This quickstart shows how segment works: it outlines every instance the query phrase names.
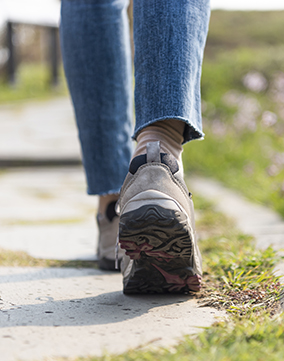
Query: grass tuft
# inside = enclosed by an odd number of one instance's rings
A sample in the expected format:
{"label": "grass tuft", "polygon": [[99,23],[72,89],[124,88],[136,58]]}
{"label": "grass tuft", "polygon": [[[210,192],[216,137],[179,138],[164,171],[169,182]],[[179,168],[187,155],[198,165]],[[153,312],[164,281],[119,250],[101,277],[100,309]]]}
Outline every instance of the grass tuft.
{"label": "grass tuft", "polygon": [[215,307],[226,310],[238,316],[247,316],[248,313],[257,313],[268,312],[272,315],[278,311],[279,307],[278,299],[281,291],[280,277],[275,276],[274,271],[274,267],[280,259],[272,248],[268,248],[264,250],[255,249],[255,243],[253,237],[242,234],[236,229],[233,221],[214,209],[214,205],[199,197],[194,197],[195,205],[199,215],[197,223],[197,229],[201,232],[202,238],[199,243],[203,258],[204,270],[204,286],[203,291],[196,297],[200,298],[200,305]]}
{"label": "grass tuft", "polygon": [[97,261],[70,260],[67,261],[63,260],[55,260],[35,258],[29,255],[25,252],[19,251],[12,251],[4,249],[0,249],[0,266],[5,267],[51,267],[74,268],[93,268],[98,269]]}

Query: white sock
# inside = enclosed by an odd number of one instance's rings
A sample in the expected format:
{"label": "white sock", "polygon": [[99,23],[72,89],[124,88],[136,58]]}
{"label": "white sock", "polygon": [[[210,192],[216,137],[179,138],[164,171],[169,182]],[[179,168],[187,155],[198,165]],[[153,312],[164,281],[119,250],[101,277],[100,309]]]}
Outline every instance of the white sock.
{"label": "white sock", "polygon": [[177,159],[180,170],[183,172],[182,157],[182,153],[183,149],[182,146],[185,123],[181,121],[173,119],[169,119],[157,122],[149,126],[142,129],[137,138],[137,145],[133,155],[133,158],[139,155],[146,153],[146,146],[148,142],[155,141],[160,141],[161,152],[171,154]]}

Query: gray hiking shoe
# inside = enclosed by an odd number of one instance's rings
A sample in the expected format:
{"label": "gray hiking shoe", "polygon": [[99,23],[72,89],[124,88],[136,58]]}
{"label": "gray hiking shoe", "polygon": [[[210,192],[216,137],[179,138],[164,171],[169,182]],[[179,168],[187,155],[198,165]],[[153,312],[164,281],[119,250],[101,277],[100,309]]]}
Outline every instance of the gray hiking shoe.
{"label": "gray hiking shoe", "polygon": [[[115,257],[116,259],[115,248],[118,234],[119,224],[119,217],[115,211],[115,206],[116,202],[111,202],[108,206],[105,214],[97,214],[97,221],[99,232],[99,238],[97,252],[99,260],[99,268],[103,270],[109,270],[111,271],[120,270],[115,268]],[[118,264],[120,264],[124,251],[119,250],[118,257]]]}
{"label": "gray hiking shoe", "polygon": [[176,160],[171,154],[160,153],[160,142],[149,142],[147,146],[147,154],[141,155],[133,159],[130,165],[128,174],[122,187],[118,207],[120,212],[119,233],[119,240],[121,248],[126,250],[126,254],[123,258],[121,267],[123,275],[124,294],[138,293],[185,293],[189,291],[199,291],[201,287],[201,277],[202,273],[200,253],[196,242],[193,203],[183,179]]}

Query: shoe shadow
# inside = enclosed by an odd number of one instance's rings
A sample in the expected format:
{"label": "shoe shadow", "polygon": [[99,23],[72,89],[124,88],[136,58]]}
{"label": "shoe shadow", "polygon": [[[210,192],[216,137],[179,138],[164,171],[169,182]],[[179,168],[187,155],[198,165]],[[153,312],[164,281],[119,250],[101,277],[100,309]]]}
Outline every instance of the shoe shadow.
{"label": "shoe shadow", "polygon": [[[175,304],[178,306],[182,303],[190,301],[193,297],[189,295],[175,295],[171,294],[155,295],[124,295],[122,291],[121,276],[115,273],[105,272],[94,270],[72,270],[74,282],[67,286],[67,273],[47,269],[44,278],[39,270],[33,274],[22,273],[22,285],[16,284],[20,275],[6,275],[6,281],[11,281],[6,285],[2,283],[0,305],[0,328],[30,326],[79,326],[113,324],[140,317],[154,309]],[[82,297],[82,290],[86,290],[87,281],[89,290],[96,295],[88,297]],[[36,280],[36,276],[40,276],[40,280]]]}

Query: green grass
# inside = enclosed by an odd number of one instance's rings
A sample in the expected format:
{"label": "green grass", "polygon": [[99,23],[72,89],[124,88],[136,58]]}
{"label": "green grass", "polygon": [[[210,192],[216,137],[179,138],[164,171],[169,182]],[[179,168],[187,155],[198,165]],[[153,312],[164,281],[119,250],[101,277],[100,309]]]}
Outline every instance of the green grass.
{"label": "green grass", "polygon": [[[238,189],[251,199],[273,208],[284,217],[284,41],[278,32],[280,28],[284,30],[284,12],[255,13],[229,12],[217,12],[212,13],[211,24],[203,69],[202,84],[203,114],[205,137],[205,141],[189,143],[185,148],[184,156],[185,170],[216,178],[230,187]],[[253,76],[264,85],[257,89],[252,86]],[[267,30],[267,36],[263,35]]]}
{"label": "green grass", "polygon": [[199,296],[202,304],[205,305],[224,308],[231,313],[239,316],[246,316],[250,313],[275,312],[276,303],[275,303],[281,288],[278,277],[274,276],[273,269],[279,259],[273,249],[259,250],[255,249],[254,240],[251,236],[242,234],[236,229],[233,222],[222,214],[215,211],[214,206],[204,200],[197,197],[194,202],[199,213],[199,218],[197,222],[197,228],[199,232],[203,236],[200,242],[200,247],[203,258],[204,284],[204,289]]}
{"label": "green grass", "polygon": [[[212,11],[208,40],[205,52],[202,83],[204,129],[206,134],[205,142],[195,142],[186,146],[184,154],[185,168],[187,172],[197,172],[206,176],[215,177],[230,187],[240,190],[251,199],[273,208],[284,217],[284,77],[284,42],[282,34],[284,33],[284,11],[270,12],[248,12]],[[36,64],[24,64],[19,69],[19,80],[14,88],[0,82],[0,104],[21,100],[42,99],[67,93],[66,83],[62,81],[62,87],[53,90],[49,85],[49,73],[47,68]],[[254,71],[267,82],[267,86],[258,92],[248,89],[243,82],[244,77]],[[268,116],[276,117],[276,123],[267,125],[263,119]]]}
{"label": "green grass", "polygon": [[254,321],[250,319],[246,320],[232,322],[221,322],[205,331],[194,338],[188,338],[176,347],[169,349],[162,349],[155,351],[133,350],[121,355],[98,357],[77,358],[76,361],[147,361],[151,360],[168,361],[196,361],[274,361],[283,359],[284,355],[284,350],[283,346],[284,338],[284,328],[283,317],[278,317],[272,320],[267,316],[264,316]]}
{"label": "green grass", "polygon": [[[187,172],[196,172],[219,179],[229,186],[240,190],[253,200],[271,206],[284,216],[284,128],[283,101],[284,45],[283,40],[284,12],[254,13],[230,12],[213,12],[204,63],[202,83],[203,111],[206,136],[205,141],[188,144],[184,153],[185,167]],[[152,351],[143,349],[131,350],[121,355],[106,355],[102,357],[77,358],[76,361],[158,360],[165,361],[175,360],[246,361],[269,361],[284,359],[284,320],[283,315],[277,315],[278,303],[281,287],[279,280],[273,273],[273,268],[278,260],[274,251],[270,248],[266,250],[255,250],[252,237],[240,234],[230,219],[215,211],[213,206],[203,199],[195,197],[194,201],[199,215],[198,228],[203,237],[200,243],[203,256],[204,270],[204,289],[198,296],[200,305],[207,305],[228,310],[228,319],[217,323],[194,337],[187,338],[176,347]],[[0,265],[63,266],[72,266],[71,262],[36,260],[22,253],[11,253],[3,251],[0,258]],[[267,86],[258,92],[250,89],[243,82],[244,76],[253,71],[266,80]],[[278,121],[267,125],[262,118],[267,110],[276,115]],[[75,262],[73,266],[84,267],[88,264]]]}
{"label": "green grass", "polygon": [[[202,237],[199,244],[203,255],[204,271],[204,278],[203,291],[196,295],[201,306],[209,306],[228,310],[228,316],[226,320],[216,323],[196,336],[184,338],[182,342],[175,347],[152,350],[148,346],[129,351],[121,355],[106,355],[102,357],[88,357],[72,359],[63,359],[67,361],[90,361],[155,360],[166,361],[179,360],[241,361],[245,360],[254,361],[260,361],[281,360],[284,356],[283,340],[284,336],[284,318],[276,313],[279,308],[278,301],[281,289],[278,277],[273,274],[273,267],[278,260],[274,251],[270,248],[264,251],[255,250],[253,238],[239,233],[231,220],[215,210],[214,205],[202,198],[194,196],[194,201],[198,216],[197,227]],[[3,251],[0,254],[0,266],[7,266],[72,267],[89,267],[96,268],[96,262],[75,261],[71,262],[35,259],[22,252]]]}
{"label": "green grass", "polygon": [[283,20],[284,16],[284,11],[231,11],[224,11],[219,10],[211,12],[210,28],[208,36],[208,46],[206,51],[214,51],[214,48],[221,48],[230,49],[244,46],[249,47],[260,47],[270,45],[278,45],[279,43],[283,43],[282,33],[284,32],[284,24]]}
{"label": "green grass", "polygon": [[65,225],[79,223],[83,222],[86,219],[82,218],[59,218],[51,219],[29,220],[17,219],[13,218],[15,219],[9,220],[1,221],[1,225],[4,226],[10,226],[15,225],[22,226],[26,226],[49,225]]}
{"label": "green grass", "polygon": [[67,89],[65,81],[63,75],[63,71],[61,68],[60,75],[60,82],[59,86],[54,88],[50,86],[50,76],[48,68],[46,66],[38,64],[24,64],[19,67],[17,77],[17,83],[13,86],[10,85],[3,81],[4,80],[0,81],[0,104],[4,104],[14,102],[30,100],[38,100],[47,99],[51,97],[67,94]]}
{"label": "green grass", "polygon": [[71,261],[55,260],[43,259],[35,258],[29,255],[25,252],[19,251],[12,251],[4,249],[0,249],[0,266],[3,267],[54,267],[71,268],[98,268],[97,262],[93,261],[85,261],[77,260]]}

